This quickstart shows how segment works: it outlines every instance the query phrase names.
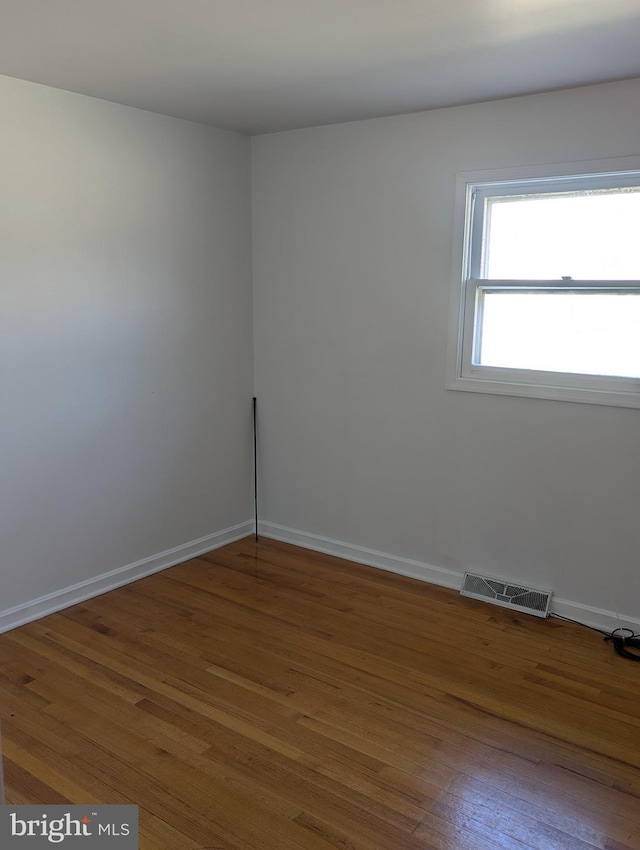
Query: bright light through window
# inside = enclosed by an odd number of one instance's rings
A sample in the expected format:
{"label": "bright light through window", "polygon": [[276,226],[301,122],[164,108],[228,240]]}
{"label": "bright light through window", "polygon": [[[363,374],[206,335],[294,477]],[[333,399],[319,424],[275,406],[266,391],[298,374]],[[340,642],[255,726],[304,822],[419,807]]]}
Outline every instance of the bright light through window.
{"label": "bright light through window", "polygon": [[464,241],[461,245],[461,277],[456,281],[461,300],[456,302],[458,325],[455,372],[447,385],[454,389],[640,407],[640,157],[632,160],[583,163],[584,171],[562,173],[552,168],[550,174],[536,166],[520,176],[513,171],[460,175],[460,190],[464,189],[464,206],[458,205],[459,220],[464,219]]}
{"label": "bright light through window", "polygon": [[537,279],[558,280],[564,277],[587,280],[640,280],[640,188],[622,190],[548,196],[492,198],[486,200],[484,277],[491,279]]}
{"label": "bright light through window", "polygon": [[640,293],[567,292],[559,291],[489,291],[483,293],[483,312],[479,359],[481,365],[507,368],[640,378]]}

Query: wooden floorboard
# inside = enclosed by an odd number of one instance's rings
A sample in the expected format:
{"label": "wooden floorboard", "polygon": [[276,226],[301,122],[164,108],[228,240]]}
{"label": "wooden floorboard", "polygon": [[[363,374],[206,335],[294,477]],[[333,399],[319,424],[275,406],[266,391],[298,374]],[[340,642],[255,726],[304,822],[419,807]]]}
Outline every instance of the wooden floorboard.
{"label": "wooden floorboard", "polygon": [[246,539],[0,636],[0,703],[7,803],[137,803],[140,807],[140,850],[594,850],[640,850],[640,666],[618,657],[597,633],[555,619],[541,620],[462,598],[455,592],[273,541]]}

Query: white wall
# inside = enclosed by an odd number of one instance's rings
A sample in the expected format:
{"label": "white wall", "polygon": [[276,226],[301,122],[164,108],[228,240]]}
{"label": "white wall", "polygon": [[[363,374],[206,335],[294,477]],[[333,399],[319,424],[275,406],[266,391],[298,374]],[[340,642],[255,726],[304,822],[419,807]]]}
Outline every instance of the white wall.
{"label": "white wall", "polygon": [[0,612],[244,522],[251,514],[250,412],[252,384],[249,139],[238,135],[12,79],[0,77],[0,434]]}
{"label": "white wall", "polygon": [[640,410],[446,391],[445,360],[452,267],[455,172],[640,154],[640,80],[398,117],[262,136],[253,139],[255,376],[259,407],[263,518],[271,523],[459,572],[468,567],[554,589],[558,596],[577,603],[640,618]]}

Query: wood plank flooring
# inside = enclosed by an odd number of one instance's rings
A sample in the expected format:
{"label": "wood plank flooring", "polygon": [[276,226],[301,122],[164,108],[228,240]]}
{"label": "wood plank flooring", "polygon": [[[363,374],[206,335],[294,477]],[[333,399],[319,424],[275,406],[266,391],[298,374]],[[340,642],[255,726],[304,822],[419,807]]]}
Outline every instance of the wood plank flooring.
{"label": "wood plank flooring", "polygon": [[0,636],[0,719],[2,723],[7,803],[135,803],[140,805],[140,850],[560,850],[640,850],[640,665],[619,658],[597,633],[553,619],[542,621],[459,597],[458,593],[272,541],[247,539]]}

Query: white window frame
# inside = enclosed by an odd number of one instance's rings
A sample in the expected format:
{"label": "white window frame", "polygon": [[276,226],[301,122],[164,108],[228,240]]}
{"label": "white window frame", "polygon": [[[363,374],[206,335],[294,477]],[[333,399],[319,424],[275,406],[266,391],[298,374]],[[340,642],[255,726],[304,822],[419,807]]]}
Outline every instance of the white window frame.
{"label": "white window frame", "polygon": [[617,159],[512,169],[459,173],[457,179],[452,298],[447,367],[447,389],[640,408],[640,379],[633,378],[504,368],[479,365],[479,336],[476,332],[476,317],[481,315],[483,294],[488,291],[542,290],[581,291],[588,289],[603,291],[640,290],[640,281],[489,280],[481,277],[483,214],[478,211],[488,197],[633,186],[640,186],[640,156]]}

